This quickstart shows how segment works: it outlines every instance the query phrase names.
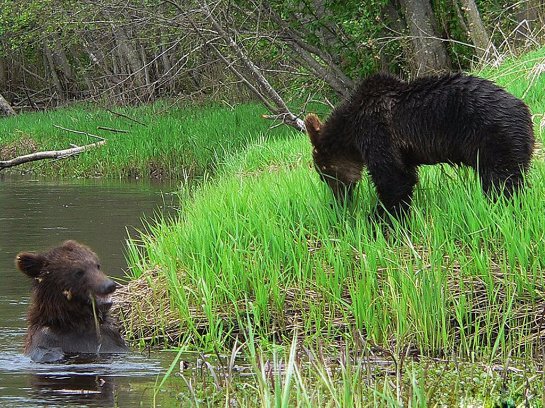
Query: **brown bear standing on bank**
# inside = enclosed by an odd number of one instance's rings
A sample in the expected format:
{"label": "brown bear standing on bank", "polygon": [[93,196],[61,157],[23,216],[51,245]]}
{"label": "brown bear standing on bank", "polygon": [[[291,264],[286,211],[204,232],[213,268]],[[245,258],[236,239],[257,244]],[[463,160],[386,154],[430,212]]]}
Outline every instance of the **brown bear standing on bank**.
{"label": "brown bear standing on bank", "polygon": [[531,115],[526,104],[488,80],[461,74],[422,78],[408,83],[387,75],[379,74],[364,80],[351,97],[335,109],[323,125],[316,115],[309,114],[304,121],[313,147],[314,164],[321,177],[331,188],[336,198],[341,201],[351,196],[354,187],[361,178],[362,168],[366,166],[385,209],[396,216],[404,213],[410,205],[414,186],[417,182],[417,169],[419,165],[443,163],[468,165],[478,171],[484,191],[488,194],[498,190],[509,196],[524,183],[524,174],[528,169],[534,145],[534,139]]}
{"label": "brown bear standing on bank", "polygon": [[73,241],[66,241],[60,246],[43,253],[32,253],[24,252],[17,255],[16,260],[17,268],[33,279],[33,287],[31,303],[28,314],[28,328],[25,345],[25,353],[35,362],[51,362],[61,360],[67,355],[85,353],[121,353],[127,351],[127,346],[115,326],[109,319],[108,312],[112,304],[112,294],[118,285],[106,276],[100,269],[99,258],[88,247]]}

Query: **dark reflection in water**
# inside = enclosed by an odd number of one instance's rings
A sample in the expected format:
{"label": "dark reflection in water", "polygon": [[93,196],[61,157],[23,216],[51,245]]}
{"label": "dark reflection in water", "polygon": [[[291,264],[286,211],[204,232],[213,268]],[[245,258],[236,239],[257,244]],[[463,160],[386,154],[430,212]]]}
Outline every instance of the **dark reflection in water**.
{"label": "dark reflection in water", "polygon": [[158,357],[145,357],[135,353],[122,356],[103,357],[95,359],[91,358],[71,363],[57,364],[35,364],[19,353],[9,353],[1,360],[11,359],[6,362],[10,368],[6,370],[0,369],[2,384],[0,388],[0,406],[12,406],[25,407],[45,405],[49,407],[70,405],[96,407],[131,406],[149,406],[157,377],[162,375],[167,361],[162,362]]}
{"label": "dark reflection in water", "polygon": [[160,353],[147,357],[135,352],[127,355],[73,362],[66,364],[36,364],[21,354],[26,326],[25,318],[30,292],[30,281],[14,267],[14,256],[20,251],[44,250],[67,239],[74,239],[89,245],[99,256],[105,272],[115,277],[122,277],[126,268],[124,253],[128,233],[134,237],[143,226],[141,219],[169,213],[176,200],[169,192],[174,188],[138,183],[117,183],[94,181],[48,182],[0,176],[0,406],[28,407],[43,406],[150,406],[157,377],[164,373],[173,356],[169,353]]}

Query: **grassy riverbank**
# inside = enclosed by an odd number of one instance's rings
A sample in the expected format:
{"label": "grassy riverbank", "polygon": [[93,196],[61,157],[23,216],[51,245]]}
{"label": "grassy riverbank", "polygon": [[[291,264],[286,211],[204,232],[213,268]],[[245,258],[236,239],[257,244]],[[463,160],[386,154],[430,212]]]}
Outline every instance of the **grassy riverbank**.
{"label": "grassy riverbank", "polygon": [[[72,144],[82,145],[95,142],[96,138],[70,132],[55,126],[101,136],[107,139],[106,145],[89,151],[72,158],[55,161],[35,162],[12,168],[16,172],[31,172],[38,175],[61,177],[97,177],[120,178],[181,179],[203,174],[208,170],[214,169],[223,159],[226,153],[238,151],[251,142],[271,137],[280,139],[292,136],[294,132],[285,127],[270,128],[272,122],[262,119],[263,108],[256,104],[239,105],[234,109],[224,105],[182,107],[164,102],[138,107],[115,108],[110,111],[91,105],[79,105],[47,112],[29,113],[0,120],[0,160],[6,160],[21,155],[39,151],[67,149]],[[116,129],[124,132],[116,132],[100,128]]]}
{"label": "grassy riverbank", "polygon": [[[497,403],[545,406],[544,377],[545,244],[545,168],[542,149],[545,97],[544,49],[479,73],[499,83],[531,105],[539,143],[529,177],[529,187],[513,201],[492,203],[485,199],[473,171],[437,166],[422,168],[411,214],[404,225],[376,225],[369,216],[377,204],[376,193],[366,178],[360,184],[355,202],[346,208],[332,207],[332,197],[313,169],[308,138],[285,127],[270,129],[259,106],[181,108],[160,103],[148,107],[115,109],[145,124],[82,104],[53,112],[29,114],[0,121],[1,155],[3,159],[37,150],[64,149],[71,143],[84,144],[95,140],[58,129],[54,125],[107,137],[107,145],[72,159],[30,165],[23,169],[50,176],[176,178],[215,172],[196,188],[187,184],[180,193],[182,204],[178,217],[150,224],[148,234],[130,245],[128,254],[133,281],[127,285],[122,307],[128,336],[138,342],[175,345],[209,354],[200,370],[180,370],[177,358],[170,373],[183,376],[190,392],[183,400],[196,405],[229,404],[235,399],[239,406],[377,406],[394,405],[493,406]],[[124,129],[130,133],[111,133],[97,127]]]}
{"label": "grassy riverbank", "polygon": [[[541,399],[543,347],[545,298],[543,269],[545,265],[545,170],[540,140],[526,190],[512,201],[489,202],[483,195],[473,171],[436,166],[423,168],[410,217],[405,224],[388,228],[373,223],[369,215],[376,204],[376,194],[366,179],[360,185],[355,202],[346,208],[331,207],[332,198],[312,168],[309,142],[302,136],[282,140],[253,142],[241,153],[229,155],[213,180],[192,191],[182,191],[184,204],[178,218],[150,225],[149,234],[131,245],[129,255],[133,277],[155,282],[156,296],[150,291],[146,301],[140,302],[127,321],[129,334],[138,337],[175,338],[190,348],[225,351],[241,342],[257,376],[253,381],[260,403],[282,405],[331,402],[335,405],[394,405],[402,401],[423,407],[428,400],[446,404],[461,404],[465,398],[477,398],[478,404],[528,398]],[[545,75],[541,74],[545,51],[541,50],[482,72],[528,102],[534,114],[538,140],[545,110]],[[331,353],[346,365],[337,370],[321,359],[311,358],[305,367],[298,362],[305,349]],[[486,369],[470,380],[464,370],[448,368],[457,363],[505,367],[502,375],[495,377]],[[266,373],[263,355],[275,349],[279,372]],[[360,360],[368,355],[395,362],[393,370]],[[443,361],[445,368],[430,374],[429,361]],[[355,358],[341,359],[344,346],[354,352]],[[405,362],[409,356],[421,356],[427,363]],[[295,335],[298,339],[296,349],[289,350]],[[231,394],[218,392],[219,398],[229,398]],[[376,369],[383,374],[362,374]]]}

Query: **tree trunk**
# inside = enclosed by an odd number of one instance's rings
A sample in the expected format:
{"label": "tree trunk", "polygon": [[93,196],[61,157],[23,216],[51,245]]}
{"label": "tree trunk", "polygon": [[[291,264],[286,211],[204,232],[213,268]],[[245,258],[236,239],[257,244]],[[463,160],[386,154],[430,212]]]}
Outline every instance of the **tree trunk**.
{"label": "tree trunk", "polygon": [[[383,19],[387,22],[384,26],[381,32],[384,37],[388,37],[391,36],[392,32],[397,35],[405,32],[407,28],[407,24],[404,18],[404,15],[400,14],[401,6],[397,0],[386,2],[381,11]],[[410,41],[403,39],[399,43],[402,51],[402,55],[398,57],[402,60],[409,61],[412,57],[413,52]],[[381,70],[384,71],[390,71],[390,67],[392,64],[391,56],[384,53],[382,46],[380,52]],[[401,65],[401,63],[395,63],[395,67]]]}
{"label": "tree trunk", "polygon": [[9,103],[8,103],[4,97],[0,94],[0,116],[9,116],[16,115],[16,113]]}
{"label": "tree trunk", "polygon": [[144,46],[140,44],[139,49],[140,47],[140,59],[143,65],[143,78],[145,82],[145,90],[148,98],[151,98],[153,96],[154,92],[152,85],[149,68],[149,64],[148,66],[147,61],[148,60]]}
{"label": "tree trunk", "polygon": [[7,69],[5,60],[1,55],[0,58],[0,90],[4,91],[7,87]]}
{"label": "tree trunk", "polygon": [[[338,43],[339,39],[339,34],[336,29],[335,25],[330,22],[327,18],[328,12],[326,5],[328,2],[328,0],[313,0],[313,8],[316,15],[318,21],[321,23],[318,30],[317,29],[317,34],[320,39],[320,43],[324,45],[327,50],[331,50],[334,44]],[[331,55],[331,61],[337,65],[340,63],[338,55]],[[328,55],[331,54],[327,51]]]}
{"label": "tree trunk", "polygon": [[119,58],[120,65],[119,68],[122,72],[126,72],[128,76],[123,80],[128,82],[124,85],[132,85],[133,89],[137,89],[145,84],[145,77],[143,69],[145,62],[141,61],[136,45],[131,40],[124,27],[119,24],[115,24],[116,20],[115,16],[110,12],[105,9],[104,14],[111,22],[112,34],[117,45],[117,54]]}
{"label": "tree trunk", "polygon": [[430,0],[400,0],[408,26],[408,30],[412,41],[414,57],[411,66],[413,73],[417,75],[422,75],[444,71],[449,68],[449,61],[444,44],[437,35],[435,29],[435,20]]}
{"label": "tree trunk", "polygon": [[168,93],[174,93],[174,82],[172,76],[173,75],[172,70],[172,64],[167,53],[167,49],[165,46],[165,40],[166,36],[161,33],[161,47],[160,45],[161,59],[160,57],[162,69],[158,73],[158,78],[161,78],[165,88],[168,89]]}
{"label": "tree trunk", "polygon": [[125,66],[128,67],[128,72],[133,78],[136,87],[144,84],[143,64],[139,57],[139,55],[135,48],[122,28],[117,27],[112,30],[119,50],[119,55]]}
{"label": "tree trunk", "polygon": [[72,96],[76,96],[78,93],[77,88],[78,88],[75,76],[69,61],[63,48],[60,39],[57,39],[54,46],[52,54],[53,62],[58,71],[62,76],[61,83],[66,94]]}
{"label": "tree trunk", "polygon": [[64,91],[61,82],[57,73],[56,67],[53,56],[49,47],[47,44],[44,44],[44,56],[46,64],[46,71],[48,67],[49,76],[53,86],[52,86],[57,92],[59,98],[64,100]]}
{"label": "tree trunk", "polygon": [[474,0],[460,0],[461,7],[464,13],[467,23],[468,33],[475,47],[477,57],[480,59],[486,57],[488,49],[490,45],[490,38],[485,28]]}

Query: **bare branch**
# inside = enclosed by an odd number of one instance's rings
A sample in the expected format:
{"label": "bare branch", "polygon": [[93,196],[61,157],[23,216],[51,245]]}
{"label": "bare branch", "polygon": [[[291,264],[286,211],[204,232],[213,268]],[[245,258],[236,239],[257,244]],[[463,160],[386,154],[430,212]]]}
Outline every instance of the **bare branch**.
{"label": "bare branch", "polygon": [[[286,36],[283,40],[293,51],[301,57],[314,72],[334,89],[340,96],[347,96],[356,84],[333,62],[333,58],[327,52],[312,45],[303,39],[303,36],[285,22],[274,10],[267,1],[262,4],[263,9],[269,14],[272,19],[284,32]],[[323,61],[324,65],[319,62],[319,60]]]}
{"label": "bare branch", "polygon": [[115,115],[125,118],[129,120],[137,123],[143,126],[147,126],[147,124],[129,116],[125,114],[113,111],[114,110],[106,109],[109,112]]}
{"label": "bare branch", "polygon": [[[202,2],[206,13],[206,17],[216,32],[226,43],[250,75],[248,79],[234,68],[233,64],[229,63],[225,57],[217,47],[213,47],[213,49],[223,61],[227,64],[228,68],[252,90],[261,100],[274,117],[281,118],[284,123],[295,128],[300,131],[305,131],[304,122],[290,111],[288,107],[282,98],[271,85],[259,69],[248,56],[244,49],[237,43],[232,35],[226,31],[214,16],[212,11],[206,2]],[[189,19],[195,31],[202,37],[202,33],[193,21]],[[257,87],[250,83],[250,79],[257,84]]]}
{"label": "bare branch", "polygon": [[92,134],[84,131],[80,131],[67,128],[57,125],[53,125],[53,127],[66,131],[77,134],[85,135],[91,137],[99,139],[100,141],[104,141],[105,139],[97,135]]}
{"label": "bare branch", "polygon": [[103,130],[115,133],[129,133],[129,131],[121,129],[109,128],[111,127],[98,126],[97,129],[102,130]]}

